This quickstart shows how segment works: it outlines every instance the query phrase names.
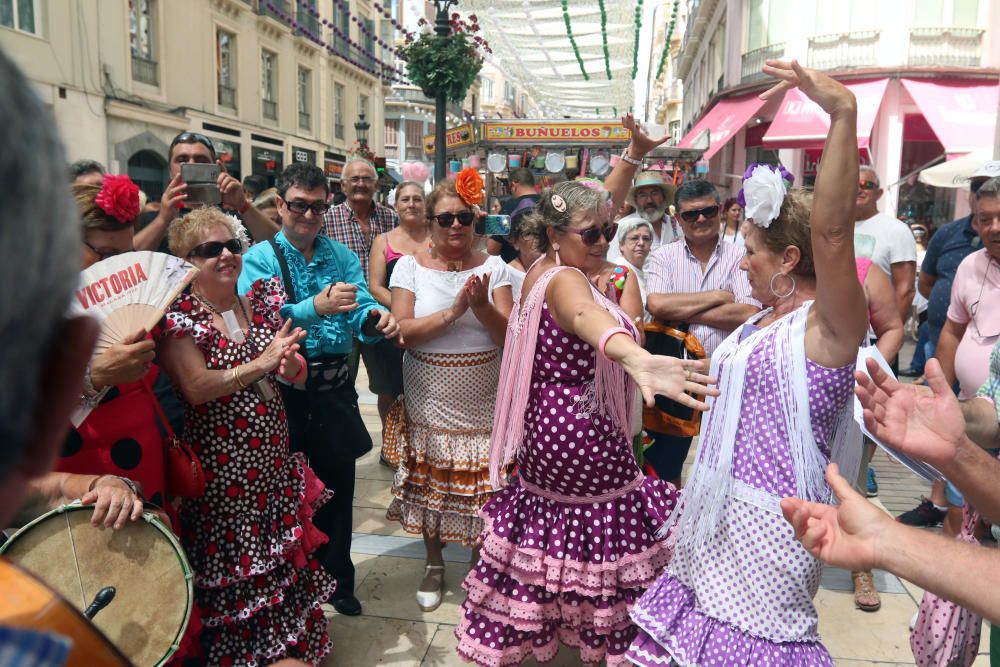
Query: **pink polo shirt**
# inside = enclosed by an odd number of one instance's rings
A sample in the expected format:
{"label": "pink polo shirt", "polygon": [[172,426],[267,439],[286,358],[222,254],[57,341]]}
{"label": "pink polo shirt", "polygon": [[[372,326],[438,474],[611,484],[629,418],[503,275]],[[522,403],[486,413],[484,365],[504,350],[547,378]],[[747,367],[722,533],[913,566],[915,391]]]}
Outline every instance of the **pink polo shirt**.
{"label": "pink polo shirt", "polygon": [[981,249],[967,256],[958,267],[953,283],[947,318],[959,324],[968,325],[956,351],[955,371],[960,387],[959,399],[974,398],[978,389],[986,382],[989,372],[990,354],[1000,335],[1000,265],[988,255],[986,249]]}

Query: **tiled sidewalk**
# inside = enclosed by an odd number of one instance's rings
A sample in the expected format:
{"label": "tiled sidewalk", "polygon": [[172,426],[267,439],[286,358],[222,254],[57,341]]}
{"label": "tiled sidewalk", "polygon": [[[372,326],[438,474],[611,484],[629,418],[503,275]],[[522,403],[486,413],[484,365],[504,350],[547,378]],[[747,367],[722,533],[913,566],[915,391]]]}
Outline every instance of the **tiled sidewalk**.
{"label": "tiled sidewalk", "polygon": [[[415,592],[423,575],[423,549],[421,539],[403,532],[397,523],[386,522],[384,514],[390,499],[391,470],[378,464],[378,446],[382,437],[373,395],[360,391],[368,385],[363,369],[358,384],[363,413],[377,449],[358,462],[354,518],[353,558],[357,568],[357,595],[365,608],[362,617],[343,617],[327,607],[334,648],[324,667],[366,667],[370,665],[427,666],[465,665],[455,654],[454,632],[463,596],[461,582],[469,567],[470,550],[450,544],[444,551],[447,564],[445,602],[433,613],[422,613],[415,603]],[[854,609],[849,572],[827,568],[816,601],[820,617],[820,633],[838,665],[854,667],[914,664],[909,647],[908,623],[916,611],[922,591],[889,574],[876,572],[876,583],[882,595],[882,610],[871,615]],[[912,508],[928,490],[927,485],[879,451],[874,460],[880,487],[880,499],[893,514]],[[551,666],[568,667],[580,665],[577,652],[564,648]],[[976,662],[974,667],[988,667],[988,659],[984,654]],[[981,651],[988,647],[988,634],[984,631]]]}

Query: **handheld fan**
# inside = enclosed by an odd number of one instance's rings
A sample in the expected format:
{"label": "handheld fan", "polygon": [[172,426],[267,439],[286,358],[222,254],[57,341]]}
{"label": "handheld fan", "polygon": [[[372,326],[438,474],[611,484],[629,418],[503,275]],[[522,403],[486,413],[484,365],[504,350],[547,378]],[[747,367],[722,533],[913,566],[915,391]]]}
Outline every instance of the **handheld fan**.
{"label": "handheld fan", "polygon": [[178,257],[151,251],[122,253],[97,263],[82,272],[72,308],[73,313],[94,316],[102,325],[95,351],[97,355],[141,329],[148,331],[155,327],[170,305],[197,274],[198,269]]}

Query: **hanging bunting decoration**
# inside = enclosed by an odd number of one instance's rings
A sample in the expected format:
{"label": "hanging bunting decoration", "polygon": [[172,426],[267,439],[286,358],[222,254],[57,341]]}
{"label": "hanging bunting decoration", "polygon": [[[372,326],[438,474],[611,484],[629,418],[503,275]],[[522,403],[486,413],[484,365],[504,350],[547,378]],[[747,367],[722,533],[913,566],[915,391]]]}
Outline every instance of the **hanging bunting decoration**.
{"label": "hanging bunting decoration", "polygon": [[579,50],[572,32],[571,23],[567,5],[567,0],[562,0],[561,4],[563,16],[566,28],[566,32],[583,76],[589,82],[590,78],[586,70]]}
{"label": "hanging bunting decoration", "polygon": [[643,0],[637,0],[635,11],[634,45],[633,58],[633,64],[631,78],[634,81],[637,75],[638,67],[638,61],[639,45],[642,22],[642,16]]}
{"label": "hanging bunting decoration", "polygon": [[654,80],[659,79],[662,75],[665,66],[666,60],[670,52],[672,36],[678,16],[679,0],[674,0],[671,16],[670,23],[668,27],[663,51]]}
{"label": "hanging bunting decoration", "polygon": [[610,59],[608,46],[607,29],[607,17],[604,0],[598,0],[600,10],[601,18],[600,22],[606,75],[608,80],[612,80],[612,76],[610,68]]}

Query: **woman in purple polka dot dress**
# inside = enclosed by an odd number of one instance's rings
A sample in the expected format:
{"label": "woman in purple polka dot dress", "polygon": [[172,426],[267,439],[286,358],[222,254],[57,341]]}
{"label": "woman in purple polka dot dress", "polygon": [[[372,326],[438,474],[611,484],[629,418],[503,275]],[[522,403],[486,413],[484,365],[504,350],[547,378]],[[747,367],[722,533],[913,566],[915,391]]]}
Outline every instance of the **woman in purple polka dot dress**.
{"label": "woman in purple polka dot dress", "polygon": [[856,102],[849,89],[826,76],[791,63],[770,61],[764,71],[783,80],[762,97],[772,97],[796,85],[832,117],[813,197],[787,189],[791,175],[776,166],[754,165],[748,168],[741,193],[750,220],[742,269],[747,271],[753,296],[768,308],[735,331],[712,357],[711,373],[719,378],[720,393],[703,423],[696,463],[684,492],[683,507],[667,524],[675,554],[665,573],[630,611],[640,630],[626,657],[637,665],[762,666],[832,665],[831,657],[819,640],[814,598],[822,567],[796,540],[791,526],[783,520],[778,502],[786,495],[823,501],[831,496],[823,475],[830,458],[856,470],[861,450],[860,433],[852,428],[850,396],[858,347],[868,327],[864,294],[856,277],[853,244],[853,201],[857,191]]}
{"label": "woman in purple polka dot dress", "polygon": [[546,192],[527,222],[544,254],[526,274],[521,305],[517,303],[509,321],[491,445],[491,484],[500,489],[511,463],[518,466],[516,479],[490,499],[481,514],[485,522],[479,561],[464,582],[468,594],[457,636],[459,654],[467,660],[494,667],[518,664],[531,656],[542,662],[553,659],[561,643],[579,648],[582,664],[623,664],[624,653],[636,632],[627,611],[671,557],[669,549],[654,536],[676,504],[677,491],[672,485],[643,476],[632,454],[630,413],[637,383],[648,403],[657,392],[698,408],[705,406],[682,392],[711,393],[697,362],[650,355],[636,343],[638,335],[628,316],[585,278],[598,272],[616,225],[608,223],[607,192],[567,181]]}

